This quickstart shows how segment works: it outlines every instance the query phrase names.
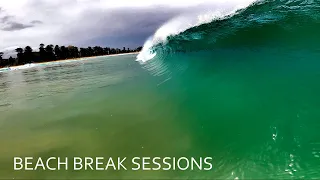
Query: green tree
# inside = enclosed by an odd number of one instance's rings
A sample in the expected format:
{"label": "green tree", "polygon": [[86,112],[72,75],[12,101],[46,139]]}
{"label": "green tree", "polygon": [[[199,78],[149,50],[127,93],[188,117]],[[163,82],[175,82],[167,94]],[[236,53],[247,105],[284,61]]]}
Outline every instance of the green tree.
{"label": "green tree", "polygon": [[45,49],[46,53],[46,60],[50,60],[51,61],[55,59],[55,57],[53,49],[53,45],[47,45]]}
{"label": "green tree", "polygon": [[17,53],[17,57],[18,61],[17,64],[25,64],[24,56],[23,51],[23,49],[21,48],[16,48],[15,50]]}
{"label": "green tree", "polygon": [[79,56],[79,51],[78,47],[72,46],[68,46],[69,56],[67,57],[72,58],[78,58]]}
{"label": "green tree", "polygon": [[61,50],[59,46],[57,44],[54,48],[55,59],[61,59]]}
{"label": "green tree", "polygon": [[93,56],[94,54],[94,49],[93,51],[92,47],[89,46],[87,50],[88,52],[88,56]]}
{"label": "green tree", "polygon": [[80,48],[80,57],[87,57],[88,55],[87,56],[88,52],[87,54],[87,49],[85,48]]}
{"label": "green tree", "polygon": [[16,60],[10,56],[8,60],[6,65],[10,65],[14,64],[14,60]]}
{"label": "green tree", "polygon": [[106,55],[110,54],[110,49],[111,48],[107,47],[105,48],[104,49],[104,55]]}
{"label": "green tree", "polygon": [[18,48],[14,50],[17,52],[17,58],[13,59],[11,56],[9,60],[2,61],[3,52],[0,52],[0,66],[13,65],[21,64],[30,63],[34,61],[38,62],[49,61],[59,59],[76,58],[80,57],[84,57],[104,55],[123,53],[131,52],[136,51],[141,51],[142,47],[138,47],[138,48],[134,50],[130,50],[129,48],[123,47],[123,49],[106,47],[104,48],[99,46],[83,48],[79,48],[75,46],[68,46],[68,47],[56,45],[54,46],[50,44],[50,45],[45,46],[42,42],[39,46],[39,52],[33,52],[33,50],[29,45],[24,48]]}
{"label": "green tree", "polygon": [[4,62],[2,58],[3,54],[3,52],[0,52],[0,67],[5,66],[6,66],[6,62]]}
{"label": "green tree", "polygon": [[99,46],[96,46],[93,48],[94,54],[92,54],[96,56],[103,55],[103,48]]}
{"label": "green tree", "polygon": [[80,52],[79,54],[79,48],[75,46],[73,48],[73,52],[76,58],[80,58],[79,57]]}
{"label": "green tree", "polygon": [[41,62],[46,60],[47,59],[46,56],[46,52],[44,46],[46,46],[42,43],[41,42],[39,49],[40,56],[40,60],[39,61]]}
{"label": "green tree", "polygon": [[69,54],[69,51],[68,50],[65,46],[61,46],[60,50],[61,48],[61,59],[67,59]]}
{"label": "green tree", "polygon": [[33,51],[31,47],[30,46],[26,46],[24,50],[24,53],[25,63],[31,63],[32,62],[34,57],[33,56]]}
{"label": "green tree", "polygon": [[112,48],[111,47],[110,54],[116,54],[116,49]]}

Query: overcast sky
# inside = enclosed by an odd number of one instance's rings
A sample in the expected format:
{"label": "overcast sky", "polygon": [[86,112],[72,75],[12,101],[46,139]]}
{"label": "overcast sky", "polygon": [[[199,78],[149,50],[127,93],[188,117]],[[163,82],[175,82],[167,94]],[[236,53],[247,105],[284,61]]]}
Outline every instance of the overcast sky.
{"label": "overcast sky", "polygon": [[86,46],[92,46],[99,45],[103,46],[120,47],[126,46],[132,48],[139,46],[165,22],[177,16],[188,13],[195,10],[199,11],[204,8],[211,9],[218,7],[225,6],[231,3],[247,2],[251,0],[149,0],[0,0],[0,51],[4,51],[16,48],[17,46],[24,47],[29,45],[37,49],[40,43],[49,44]]}

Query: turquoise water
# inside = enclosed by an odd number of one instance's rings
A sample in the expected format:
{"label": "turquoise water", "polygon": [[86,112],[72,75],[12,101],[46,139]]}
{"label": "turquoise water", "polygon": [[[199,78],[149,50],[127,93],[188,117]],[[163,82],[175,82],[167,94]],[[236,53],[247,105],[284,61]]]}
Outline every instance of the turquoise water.
{"label": "turquoise water", "polygon": [[[85,60],[33,66],[28,68],[0,73],[0,144],[0,179],[22,178],[45,179],[320,179],[320,95],[320,64],[319,37],[316,33],[320,23],[318,13],[318,1],[265,1],[251,6],[230,17],[189,29],[177,35],[167,37],[166,42],[153,44],[143,57],[154,57],[150,59],[144,59],[144,63],[136,62],[136,55],[128,55],[112,57],[98,57]],[[212,171],[182,171],[176,170],[162,171],[13,171],[13,156],[52,157],[97,157],[129,157],[212,157]]]}
{"label": "turquoise water", "polygon": [[[320,165],[319,106],[320,99],[316,95],[320,87],[317,81],[320,75],[317,71],[317,59],[313,60],[311,67],[300,60],[284,59],[280,61],[271,60],[266,57],[256,60],[257,53],[244,53],[245,62],[234,59],[226,51],[224,63],[215,61],[205,65],[197,60],[197,54],[180,57],[189,61],[188,65],[180,63],[181,70],[174,73],[168,70],[159,76],[154,76],[153,71],[148,71],[150,64],[142,65],[134,61],[135,55],[112,57],[105,57],[50,66],[39,66],[28,69],[12,71],[1,74],[1,119],[0,123],[1,161],[1,178],[57,178],[140,179],[156,179],[187,178],[194,179],[301,178],[318,178]],[[13,171],[13,156],[52,157],[50,156],[67,157],[81,156],[86,157],[119,157],[149,156],[172,157],[213,157],[213,169],[209,171],[88,171]]]}

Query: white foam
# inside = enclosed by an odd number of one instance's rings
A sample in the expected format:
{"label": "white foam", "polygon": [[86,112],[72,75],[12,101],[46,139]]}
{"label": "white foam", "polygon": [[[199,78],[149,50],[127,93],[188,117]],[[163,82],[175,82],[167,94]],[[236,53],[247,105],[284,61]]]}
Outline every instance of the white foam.
{"label": "white foam", "polygon": [[137,55],[136,60],[141,62],[144,63],[148,60],[149,60],[155,57],[156,56],[156,52],[152,52],[152,50],[151,49],[154,44],[153,41],[153,37],[150,37],[144,44],[144,45],[140,53]]}
{"label": "white foam", "polygon": [[6,68],[6,70],[18,70],[31,68],[37,66],[36,64],[30,63],[32,64],[27,64],[18,66],[14,66]]}

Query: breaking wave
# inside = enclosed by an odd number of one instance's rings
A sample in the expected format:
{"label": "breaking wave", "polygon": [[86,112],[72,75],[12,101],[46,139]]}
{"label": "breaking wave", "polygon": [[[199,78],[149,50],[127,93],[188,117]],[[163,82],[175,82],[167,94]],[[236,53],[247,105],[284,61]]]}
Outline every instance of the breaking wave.
{"label": "breaking wave", "polygon": [[248,2],[236,5],[228,9],[217,9],[211,12],[201,12],[175,18],[162,26],[155,32],[155,34],[146,41],[142,50],[137,57],[137,61],[145,62],[156,57],[162,57],[171,53],[178,52],[185,52],[207,50],[214,50],[218,48],[233,47],[261,46],[266,45],[288,45],[288,47],[295,45],[312,46],[318,43],[320,39],[317,32],[320,27],[319,22],[320,2],[312,0],[269,0],[265,1],[256,1],[252,3]]}

